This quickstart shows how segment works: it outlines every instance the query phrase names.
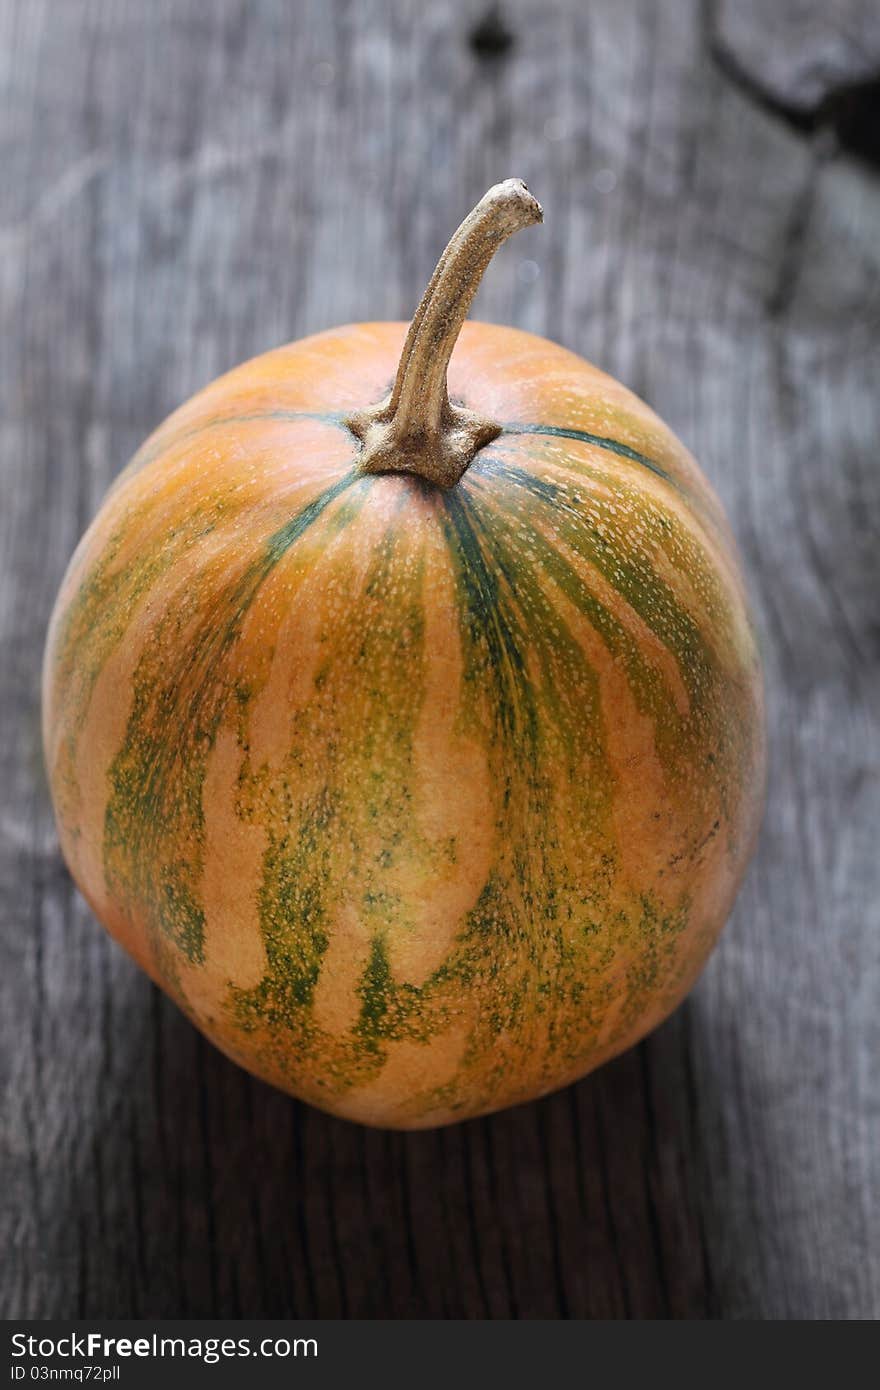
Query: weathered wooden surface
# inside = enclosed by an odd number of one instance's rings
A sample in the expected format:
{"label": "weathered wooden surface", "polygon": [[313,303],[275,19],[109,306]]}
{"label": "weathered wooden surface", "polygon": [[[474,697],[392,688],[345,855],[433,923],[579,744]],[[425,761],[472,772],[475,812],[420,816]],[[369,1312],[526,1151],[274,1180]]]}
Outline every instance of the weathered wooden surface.
{"label": "weathered wooden surface", "polygon": [[[809,25],[777,21],[755,37],[768,6],[549,0],[506,6],[507,48],[485,26],[476,49],[467,38],[481,11],[465,4],[101,0],[3,0],[0,237],[2,851],[3,1311],[16,1316],[288,1315],[860,1318],[880,1313],[878,1086],[878,733],[880,181],[866,162],[878,108],[865,68],[870,6],[817,6]],[[38,676],[45,621],[66,560],[108,483],[143,436],[185,395],[228,366],[275,343],[343,320],[407,316],[452,225],[492,181],[522,175],[546,204],[546,225],[506,247],[481,293],[477,314],[545,333],[597,361],[647,398],[694,449],[728,505],[752,581],[766,653],[772,759],[764,840],[723,943],[691,1000],[648,1042],[581,1084],[534,1106],[448,1131],[404,1136],[365,1131],[294,1104],[247,1078],[207,1045],[96,927],[59,860],[39,757]],[[838,107],[827,96],[851,79],[863,84]]]}

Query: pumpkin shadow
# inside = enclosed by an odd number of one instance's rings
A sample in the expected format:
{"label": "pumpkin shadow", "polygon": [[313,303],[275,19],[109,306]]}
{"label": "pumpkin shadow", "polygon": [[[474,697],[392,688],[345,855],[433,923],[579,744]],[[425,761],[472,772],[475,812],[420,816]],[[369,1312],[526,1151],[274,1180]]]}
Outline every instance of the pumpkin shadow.
{"label": "pumpkin shadow", "polygon": [[698,1099],[691,1058],[701,1055],[702,1012],[691,1000],[645,1042],[576,1085],[536,1103],[447,1129],[407,1133],[369,1130],[294,1102],[242,1072],[202,1039],[175,1007],[114,952],[114,1015],[101,1083],[77,1123],[85,1133],[68,1189],[70,1210],[56,1215],[79,1249],[79,1278],[71,1281],[71,1306],[57,1316],[152,1317],[706,1318],[725,1315],[713,1251],[730,1246],[723,1177],[709,1171],[717,1156],[717,1111],[703,1078]]}

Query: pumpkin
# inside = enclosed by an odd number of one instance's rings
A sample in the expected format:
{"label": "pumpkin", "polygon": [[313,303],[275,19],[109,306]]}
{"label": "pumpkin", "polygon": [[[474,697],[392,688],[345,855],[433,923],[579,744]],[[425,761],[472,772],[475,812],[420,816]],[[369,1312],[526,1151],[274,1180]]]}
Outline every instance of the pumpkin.
{"label": "pumpkin", "polygon": [[676,1007],[701,969],[729,912],[755,840],[763,790],[764,740],[759,658],[733,543],[718,501],[689,453],[648,407],[617,382],[562,347],[514,329],[463,321],[495,248],[542,213],[523,183],[511,179],[491,189],[450,241],[411,325],[371,323],[333,329],[259,356],[214,382],[169,417],[118,478],[71,560],[50,624],[44,664],[44,748],[61,845],[77,885],[110,933],[222,1051],[256,1075],[319,1107],[366,1124],[406,1128],[443,1124],[521,1102],[565,1085],[631,1045]]}

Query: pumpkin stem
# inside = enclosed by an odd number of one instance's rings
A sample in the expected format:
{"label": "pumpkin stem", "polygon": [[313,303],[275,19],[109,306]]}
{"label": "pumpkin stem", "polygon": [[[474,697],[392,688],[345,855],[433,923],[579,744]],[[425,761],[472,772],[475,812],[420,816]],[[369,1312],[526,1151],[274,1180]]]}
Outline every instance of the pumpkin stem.
{"label": "pumpkin stem", "polygon": [[357,465],[362,473],[400,472],[416,475],[442,487],[451,487],[461,478],[477,451],[500,433],[501,426],[449,402],[447,386],[447,366],[460,331],[485,270],[498,247],[513,233],[544,218],[541,207],[521,180],[509,179],[492,187],[457,229],[442,255],[409,328],[392,391],[381,404],[348,417],[346,423],[364,445]]}

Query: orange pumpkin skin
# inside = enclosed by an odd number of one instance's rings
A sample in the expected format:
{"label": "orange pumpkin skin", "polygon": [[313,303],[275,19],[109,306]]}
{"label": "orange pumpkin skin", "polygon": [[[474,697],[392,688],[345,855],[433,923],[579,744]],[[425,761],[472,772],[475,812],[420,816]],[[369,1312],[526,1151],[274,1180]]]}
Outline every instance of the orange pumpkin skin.
{"label": "orange pumpkin skin", "polygon": [[77,884],[107,929],[220,1049],[256,1075],[328,1111],[369,1124],[408,1128],[443,1124],[530,1099],[574,1080],[629,1046],[670,1013],[694,981],[726,920],[756,837],[765,775],[760,666],[733,544],[718,502],[690,455],[642,401],[569,351],[517,330],[466,323],[449,370],[449,396],[503,424],[448,492],[407,475],[359,473],[359,446],[342,417],[381,398],[393,379],[407,326],[385,323],[342,327],[265,354],[216,381],[168,418],[118,479],[73,557],[52,617],[44,666],[44,747],[63,851]]}

